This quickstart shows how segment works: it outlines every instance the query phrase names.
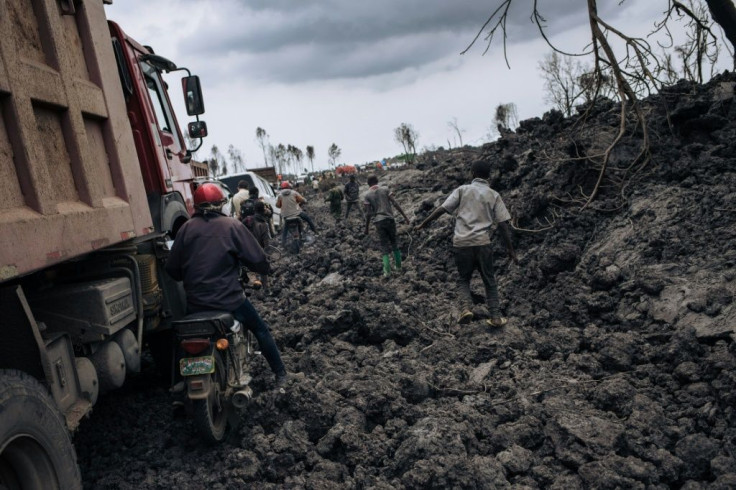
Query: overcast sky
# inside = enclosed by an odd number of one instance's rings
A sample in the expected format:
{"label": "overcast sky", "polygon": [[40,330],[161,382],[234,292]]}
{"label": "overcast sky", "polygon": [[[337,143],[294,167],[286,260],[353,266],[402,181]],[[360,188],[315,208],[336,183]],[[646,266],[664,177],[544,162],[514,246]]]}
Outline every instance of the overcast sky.
{"label": "overcast sky", "polygon": [[[465,144],[479,145],[487,141],[495,107],[502,103],[515,103],[521,120],[540,115],[550,108],[543,100],[543,83],[537,64],[550,51],[529,19],[531,0],[516,0],[508,23],[508,53],[511,69],[505,66],[502,43],[495,42],[488,54],[482,39],[468,53],[461,55],[500,0],[172,0],[118,0],[106,7],[107,15],[138,41],[201,77],[209,135],[196,157],[206,159],[213,143],[224,153],[231,144],[242,152],[249,167],[263,166],[263,154],[254,136],[257,126],[266,129],[270,143],[315,148],[315,168],[327,168],[327,149],[333,142],[343,150],[339,163],[358,164],[400,154],[403,149],[393,140],[393,129],[406,121],[419,133],[418,148],[459,144],[457,135],[448,123],[456,120]],[[549,34],[558,46],[569,51],[581,52],[589,40],[585,0],[538,0]],[[633,34],[646,34],[668,4],[666,0],[632,1],[598,0],[601,17]],[[186,126],[186,114],[179,111],[180,125]],[[182,95],[173,90],[172,96],[177,104]]]}

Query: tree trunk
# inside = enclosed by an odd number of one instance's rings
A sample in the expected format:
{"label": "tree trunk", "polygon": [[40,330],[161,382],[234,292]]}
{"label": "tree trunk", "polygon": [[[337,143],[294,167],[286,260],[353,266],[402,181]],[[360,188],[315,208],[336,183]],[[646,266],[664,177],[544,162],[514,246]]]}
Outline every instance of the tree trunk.
{"label": "tree trunk", "polygon": [[[734,4],[733,0],[706,0],[709,9],[714,21],[719,24],[724,31],[727,38],[731,43],[735,53],[736,53],[736,7]],[[734,66],[736,69],[736,54],[734,60]]]}

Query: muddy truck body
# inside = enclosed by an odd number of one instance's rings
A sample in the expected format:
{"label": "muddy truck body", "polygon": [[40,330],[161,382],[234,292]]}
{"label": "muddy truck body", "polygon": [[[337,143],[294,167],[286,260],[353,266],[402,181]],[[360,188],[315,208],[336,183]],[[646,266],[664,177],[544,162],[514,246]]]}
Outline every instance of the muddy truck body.
{"label": "muddy truck body", "polygon": [[[128,376],[140,369],[140,354],[144,341],[166,354],[165,337],[171,321],[185,314],[181,286],[168,278],[163,269],[167,242],[192,212],[192,180],[191,153],[179,128],[162,74],[181,68],[128,37],[119,26],[106,20],[103,0],[0,0],[0,291],[0,488],[78,488],[79,474],[69,436],[102,393],[120,387]],[[183,76],[182,87],[187,115],[197,117],[187,127],[191,139],[206,136],[206,126],[198,117],[204,110],[198,77]]]}

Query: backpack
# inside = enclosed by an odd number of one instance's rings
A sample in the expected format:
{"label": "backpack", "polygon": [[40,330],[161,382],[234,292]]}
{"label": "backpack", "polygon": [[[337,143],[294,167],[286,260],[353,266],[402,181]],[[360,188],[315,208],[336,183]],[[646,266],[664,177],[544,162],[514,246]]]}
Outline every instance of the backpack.
{"label": "backpack", "polygon": [[252,231],[255,223],[255,215],[249,215],[244,218],[242,222],[246,227],[247,228]]}
{"label": "backpack", "polygon": [[346,184],[345,189],[345,195],[347,200],[352,201],[357,201],[359,198],[359,190],[360,192],[359,186],[356,181],[356,183],[350,183]]}
{"label": "backpack", "polygon": [[255,199],[249,198],[241,203],[240,210],[239,220],[245,224],[246,218],[255,214]]}

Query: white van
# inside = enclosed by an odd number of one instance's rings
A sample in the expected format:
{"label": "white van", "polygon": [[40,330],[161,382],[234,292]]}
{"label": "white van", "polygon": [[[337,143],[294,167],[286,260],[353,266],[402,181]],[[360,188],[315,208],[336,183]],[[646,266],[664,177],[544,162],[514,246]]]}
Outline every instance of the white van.
{"label": "white van", "polygon": [[241,180],[246,181],[248,188],[253,187],[258,189],[260,197],[273,208],[273,222],[275,227],[279,229],[281,218],[281,210],[276,207],[277,196],[274,190],[268,182],[260,176],[252,172],[243,172],[245,173],[223,176],[218,180],[225,183],[231,191],[233,195],[238,192],[238,184]]}

